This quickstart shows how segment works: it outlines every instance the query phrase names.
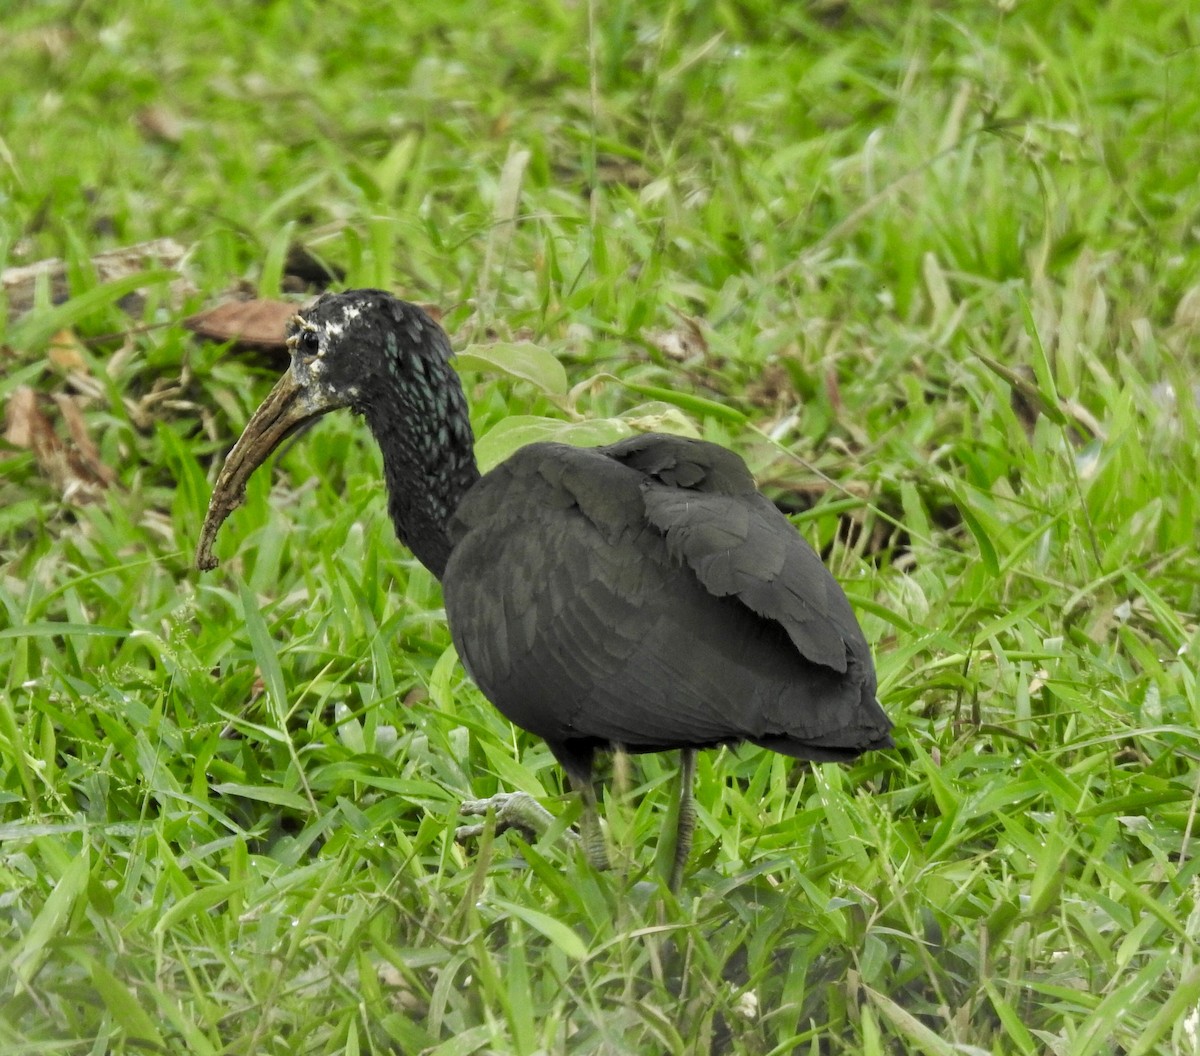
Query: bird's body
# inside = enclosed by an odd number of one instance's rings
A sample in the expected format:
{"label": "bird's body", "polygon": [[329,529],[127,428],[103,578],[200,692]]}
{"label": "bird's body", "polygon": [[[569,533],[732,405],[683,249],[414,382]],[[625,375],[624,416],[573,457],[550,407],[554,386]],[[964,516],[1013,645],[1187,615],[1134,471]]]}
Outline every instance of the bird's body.
{"label": "bird's body", "polygon": [[783,515],[757,491],[742,460],[725,449],[702,441],[650,434],[594,450],[539,443],[520,450],[468,490],[449,523],[452,548],[443,583],[448,621],[459,655],[484,694],[514,723],[544,738],[563,762],[616,744],[633,753],[746,741],[808,759],[849,759],[887,733],[874,699],[875,678],[867,646],[840,588]]}
{"label": "bird's body", "polygon": [[382,450],[392,516],[399,536],[441,581],[450,631],[462,661],[486,697],[515,724],[543,738],[590,803],[592,754],[616,746],[631,752],[698,749],[743,741],[811,760],[845,760],[890,744],[890,723],[875,699],[875,672],[868,647],[842,589],[783,515],[756,488],[743,460],[722,446],[652,433],[591,450],[550,443],[526,446],[481,478],[475,464],[465,403],[443,332],[419,309],[374,290],[322,297],[299,320],[292,338],[293,368],[248,425],[217,484],[197,561],[213,564],[208,548],[221,522],[236,505],[250,473],[294,426],[335,406],[348,406],[364,415]]}

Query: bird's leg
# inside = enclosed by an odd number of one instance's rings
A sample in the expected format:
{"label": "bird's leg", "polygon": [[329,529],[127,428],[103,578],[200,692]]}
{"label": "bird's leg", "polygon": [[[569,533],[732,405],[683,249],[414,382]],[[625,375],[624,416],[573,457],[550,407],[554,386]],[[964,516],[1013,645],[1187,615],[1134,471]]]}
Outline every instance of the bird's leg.
{"label": "bird's leg", "polygon": [[673,858],[668,880],[669,889],[673,892],[677,892],[681,884],[684,868],[690,852],[696,817],[693,793],[697,754],[695,748],[684,748],[681,752],[680,782]]}
{"label": "bird's leg", "polygon": [[572,788],[580,794],[583,804],[583,811],[579,822],[581,843],[588,862],[598,870],[609,870],[610,863],[603,831],[600,824],[596,792],[592,780],[592,770],[595,751],[594,747],[559,742],[547,744],[563,769]]}
{"label": "bird's leg", "polygon": [[589,773],[588,780],[580,782],[571,781],[577,788],[583,800],[583,811],[579,822],[581,843],[588,862],[597,870],[605,871],[611,868],[605,839],[599,818],[597,797]]}

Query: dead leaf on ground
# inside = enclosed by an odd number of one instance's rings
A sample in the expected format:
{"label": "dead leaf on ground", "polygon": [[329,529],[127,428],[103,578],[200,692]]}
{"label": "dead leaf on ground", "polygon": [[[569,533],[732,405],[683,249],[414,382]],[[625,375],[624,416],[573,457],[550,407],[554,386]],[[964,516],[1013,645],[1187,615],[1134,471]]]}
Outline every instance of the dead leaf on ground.
{"label": "dead leaf on ground", "polygon": [[236,349],[275,353],[286,357],[286,325],[300,307],[296,303],[271,299],[231,300],[183,319],[183,325],[201,338],[218,343],[232,342]]}
{"label": "dead leaf on ground", "polygon": [[[45,398],[27,385],[14,390],[5,409],[5,440],[13,446],[31,451],[41,474],[61,491],[64,502],[76,505],[97,501],[105,490],[116,482],[115,472],[101,460],[99,451],[89,434],[86,422],[75,399],[66,393]],[[57,418],[65,425],[66,437],[61,437],[54,421],[47,412],[51,405],[57,410]]]}
{"label": "dead leaf on ground", "polygon": [[39,447],[52,446],[53,430],[49,422],[37,407],[37,393],[32,388],[21,386],[14,390],[6,408],[6,421],[5,440],[14,446],[24,449],[33,449],[36,456]]}
{"label": "dead leaf on ground", "polygon": [[77,401],[69,394],[59,393],[52,397],[67,428],[69,437],[79,457],[80,464],[95,478],[96,482],[109,485],[115,481],[115,474],[102,460],[99,450],[92,439]]}

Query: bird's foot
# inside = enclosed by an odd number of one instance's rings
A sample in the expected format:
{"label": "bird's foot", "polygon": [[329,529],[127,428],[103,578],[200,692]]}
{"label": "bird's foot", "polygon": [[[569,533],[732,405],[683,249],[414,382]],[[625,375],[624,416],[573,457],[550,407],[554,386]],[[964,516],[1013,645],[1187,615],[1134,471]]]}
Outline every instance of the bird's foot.
{"label": "bird's foot", "polygon": [[[555,816],[526,792],[497,793],[488,799],[465,801],[460,808],[461,813],[467,815],[494,815],[496,835],[513,828],[530,844],[546,834],[556,820]],[[581,833],[569,828],[562,834],[572,845],[581,845],[586,858],[593,867],[601,871],[608,870],[610,866],[606,845],[593,800],[585,809],[581,821]],[[455,835],[459,843],[478,838],[485,832],[487,822],[479,824],[459,826]]]}
{"label": "bird's foot", "polygon": [[[513,828],[531,843],[543,835],[555,820],[554,816],[530,795],[523,792],[499,793],[487,799],[471,800],[462,803],[460,813],[470,816],[485,816],[492,812],[495,818],[495,832],[499,834]],[[479,838],[487,828],[485,823],[459,826],[455,833],[456,840],[462,842]],[[567,836],[572,839],[577,839],[576,834],[568,829]]]}

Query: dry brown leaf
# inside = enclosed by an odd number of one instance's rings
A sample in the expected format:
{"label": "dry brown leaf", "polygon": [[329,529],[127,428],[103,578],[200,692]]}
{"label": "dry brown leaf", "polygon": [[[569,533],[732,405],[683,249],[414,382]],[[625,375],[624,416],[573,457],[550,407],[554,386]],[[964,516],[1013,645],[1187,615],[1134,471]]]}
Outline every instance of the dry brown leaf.
{"label": "dry brown leaf", "polygon": [[255,299],[243,301],[228,301],[184,319],[183,325],[204,339],[220,343],[233,342],[236,347],[247,350],[286,353],[286,324],[297,312],[298,304],[270,299]]}
{"label": "dry brown leaf", "polygon": [[37,392],[28,386],[20,386],[14,390],[6,407],[6,419],[5,440],[14,446],[24,449],[33,449],[36,457],[38,446],[47,444],[46,437],[53,437],[53,429],[37,407]]}
{"label": "dry brown leaf", "polygon": [[42,475],[62,492],[63,502],[80,504],[96,501],[104,490],[115,482],[115,473],[101,459],[98,449],[88,433],[86,422],[75,400],[67,394],[56,394],[52,401],[66,427],[67,441],[60,437],[54,423],[42,407],[48,402],[30,387],[22,386],[14,390],[5,409],[5,439],[14,446],[31,451]]}
{"label": "dry brown leaf", "polygon": [[107,486],[115,482],[116,476],[113,470],[103,462],[99,450],[91,437],[78,403],[71,395],[59,393],[54,395],[53,399],[67,428],[69,437],[74,447],[73,457],[69,452],[69,458],[75,467],[95,482]]}

